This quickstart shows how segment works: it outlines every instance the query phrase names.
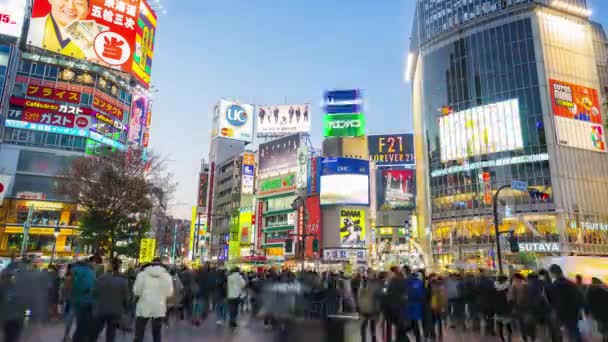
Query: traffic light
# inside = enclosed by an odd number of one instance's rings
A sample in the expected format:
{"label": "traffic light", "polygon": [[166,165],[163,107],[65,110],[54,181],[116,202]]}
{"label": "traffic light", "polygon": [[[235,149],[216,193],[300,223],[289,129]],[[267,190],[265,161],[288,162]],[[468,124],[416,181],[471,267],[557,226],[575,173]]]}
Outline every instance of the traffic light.
{"label": "traffic light", "polygon": [[289,254],[293,253],[293,239],[286,239],[285,242],[285,253]]}
{"label": "traffic light", "polygon": [[537,189],[531,188],[528,191],[531,198],[539,201],[546,202],[550,197],[550,195]]}
{"label": "traffic light", "polygon": [[509,235],[509,241],[510,251],[513,253],[518,253],[519,251],[519,247],[518,240],[516,236],[512,231]]}
{"label": "traffic light", "polygon": [[317,239],[313,239],[312,245],[312,249],[314,253],[318,253],[319,249],[319,240]]}

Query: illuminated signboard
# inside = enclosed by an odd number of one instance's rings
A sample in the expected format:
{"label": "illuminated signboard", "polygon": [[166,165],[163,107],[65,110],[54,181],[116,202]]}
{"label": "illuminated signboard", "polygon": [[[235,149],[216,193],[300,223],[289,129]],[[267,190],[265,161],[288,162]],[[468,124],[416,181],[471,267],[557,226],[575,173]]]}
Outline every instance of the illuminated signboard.
{"label": "illuminated signboard", "polygon": [[81,96],[80,92],[55,88],[44,86],[29,84],[27,90],[27,95],[31,97],[35,97],[49,99],[53,100],[78,104],[80,103]]}
{"label": "illuminated signboard", "polygon": [[369,205],[369,161],[349,158],[322,158],[320,161],[320,201],[321,205],[349,204],[354,205]]}
{"label": "illuminated signboard", "polygon": [[365,116],[361,113],[355,113],[353,114],[326,115],[323,117],[324,137],[356,137],[365,135]]}
{"label": "illuminated signboard", "polygon": [[301,134],[295,134],[273,140],[259,145],[259,164],[258,173],[261,175],[276,171],[295,170],[298,166],[297,151],[301,143]]}
{"label": "illuminated signboard", "polygon": [[253,118],[254,109],[253,105],[239,103],[222,99],[214,108],[214,112],[212,130],[211,134],[212,138],[220,137],[248,142],[251,142],[253,137],[253,126],[254,116]]}
{"label": "illuminated signboard", "polygon": [[[64,1],[34,0],[28,35],[26,41],[30,45],[75,58],[111,66],[125,72],[134,74],[147,87],[149,79],[156,22],[156,16],[144,0],[104,0],[70,1],[69,9]],[[137,63],[135,69],[133,63]]]}
{"label": "illuminated signboard", "polygon": [[549,82],[552,104],[552,111],[554,115],[557,135],[558,143],[562,145],[593,151],[602,152],[606,152],[605,137],[605,130],[603,126],[603,122],[600,103],[597,90],[595,89],[552,79]]}
{"label": "illuminated signboard", "polygon": [[122,119],[124,114],[123,110],[114,104],[96,95],[94,96],[93,97],[93,102],[92,106],[97,109],[106,113],[114,116],[119,119]]}
{"label": "illuminated signboard", "polygon": [[290,191],[294,191],[296,189],[295,176],[294,172],[289,174],[261,180],[259,182],[257,194],[259,196],[263,196],[278,193]]}
{"label": "illuminated signboard", "polygon": [[108,146],[122,150],[123,150],[127,149],[125,145],[117,141],[110,138],[104,136],[96,132],[92,131],[90,131],[90,133],[89,137],[94,140]]}
{"label": "illuminated signboard", "polygon": [[83,129],[55,126],[38,123],[7,119],[5,122],[6,127],[31,130],[52,133],[85,137],[89,136],[89,129]]}
{"label": "illuminated signboard", "polygon": [[506,101],[475,107],[462,111],[449,114],[439,118],[441,161],[446,161],[463,159],[475,156],[524,148],[523,144],[520,121],[519,102],[516,98]]}
{"label": "illuminated signboard", "polygon": [[384,135],[372,135],[368,136],[368,148],[370,160],[375,162],[377,166],[411,165],[415,164],[414,151],[414,143],[413,134],[388,134]]}

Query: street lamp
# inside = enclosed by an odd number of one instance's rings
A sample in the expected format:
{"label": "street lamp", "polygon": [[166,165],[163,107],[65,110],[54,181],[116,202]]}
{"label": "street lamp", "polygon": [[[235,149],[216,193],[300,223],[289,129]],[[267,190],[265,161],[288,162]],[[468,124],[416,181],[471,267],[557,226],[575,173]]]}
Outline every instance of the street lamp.
{"label": "street lamp", "polygon": [[49,268],[51,267],[53,262],[56,251],[57,239],[60,234],[60,229],[57,223],[53,233],[54,239],[54,241],[51,256],[49,264]]}

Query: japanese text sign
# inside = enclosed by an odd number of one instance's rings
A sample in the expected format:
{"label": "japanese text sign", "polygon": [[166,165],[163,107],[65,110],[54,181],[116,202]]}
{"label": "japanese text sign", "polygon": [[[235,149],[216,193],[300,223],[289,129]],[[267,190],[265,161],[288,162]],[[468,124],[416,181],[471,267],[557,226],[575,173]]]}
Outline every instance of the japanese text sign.
{"label": "japanese text sign", "polygon": [[79,92],[60,89],[29,84],[27,91],[27,95],[32,97],[36,97],[54,100],[59,101],[79,104],[81,95]]}

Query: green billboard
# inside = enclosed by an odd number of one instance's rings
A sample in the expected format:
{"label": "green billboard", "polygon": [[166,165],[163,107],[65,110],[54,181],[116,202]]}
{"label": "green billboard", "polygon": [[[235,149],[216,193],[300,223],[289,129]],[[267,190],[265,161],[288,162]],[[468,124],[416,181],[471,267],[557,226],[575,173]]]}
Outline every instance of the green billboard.
{"label": "green billboard", "polygon": [[354,113],[352,114],[325,115],[323,120],[324,134],[325,137],[357,137],[365,135],[365,117],[363,113]]}

